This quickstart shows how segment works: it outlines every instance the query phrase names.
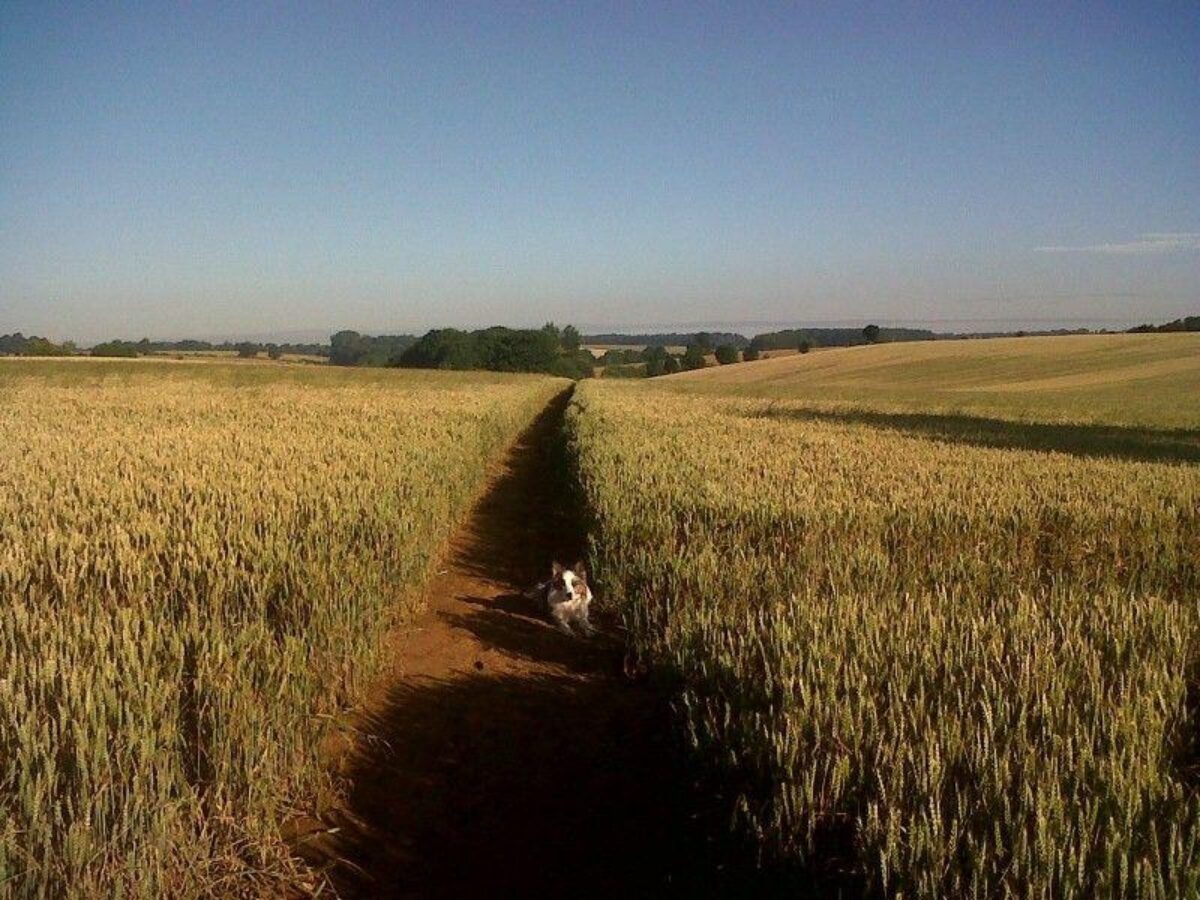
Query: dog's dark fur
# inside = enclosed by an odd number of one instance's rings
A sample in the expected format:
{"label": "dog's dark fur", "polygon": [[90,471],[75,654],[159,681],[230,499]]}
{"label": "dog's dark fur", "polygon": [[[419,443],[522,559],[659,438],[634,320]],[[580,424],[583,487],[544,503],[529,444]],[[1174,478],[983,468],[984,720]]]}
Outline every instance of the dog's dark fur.
{"label": "dog's dark fur", "polygon": [[581,560],[568,569],[556,561],[552,565],[550,579],[537,585],[527,595],[540,601],[545,611],[559,628],[570,635],[577,629],[585,635],[591,635],[594,631],[588,619],[588,608],[593,596],[587,581],[586,568]]}

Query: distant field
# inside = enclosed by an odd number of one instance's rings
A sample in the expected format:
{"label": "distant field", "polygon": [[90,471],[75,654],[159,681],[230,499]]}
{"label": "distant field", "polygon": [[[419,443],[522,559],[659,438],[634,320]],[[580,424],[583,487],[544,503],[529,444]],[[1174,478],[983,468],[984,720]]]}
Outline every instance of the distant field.
{"label": "distant field", "polygon": [[315,355],[286,353],[278,360],[271,360],[265,352],[249,358],[240,357],[235,351],[166,351],[154,352],[144,356],[131,357],[78,355],[62,357],[30,357],[0,356],[0,365],[17,363],[42,364],[50,363],[69,364],[80,362],[110,362],[149,363],[158,362],[227,363],[250,364],[254,363],[273,364],[283,363],[327,364],[329,358]]}
{"label": "distant field", "polygon": [[[167,358],[180,359],[213,359],[226,361],[237,360],[243,360],[236,351],[215,350],[185,351],[160,351],[153,353],[152,358],[161,359]],[[311,354],[284,353],[279,360],[270,360],[268,354],[264,351],[249,359],[254,360],[315,363],[324,364],[328,362],[328,357]]]}
{"label": "distant field", "polygon": [[479,485],[488,461],[567,381],[542,377],[232,363],[71,359],[0,363],[0,790],[0,896],[26,898],[275,896],[272,878],[293,865],[279,835],[280,823],[313,795],[326,777],[317,757],[321,738],[379,659],[379,636],[416,601],[412,591]]}
{"label": "distant field", "polygon": [[670,677],[681,726],[742,830],[808,896],[1175,898],[1200,896],[1200,612],[1200,334],[906,343],[830,351],[637,382],[586,381],[578,389],[570,428],[592,520],[592,560],[600,596],[623,616],[634,655]]}
{"label": "distant field", "polygon": [[[619,345],[613,344],[588,344],[583,346],[597,358],[601,357],[610,350],[622,350],[640,352],[646,349],[647,345],[641,344],[636,345],[624,344]],[[666,346],[664,349],[671,353],[682,353],[685,348],[681,346]]]}
{"label": "distant field", "polygon": [[1140,334],[1126,335],[1068,336],[902,343],[846,348],[683,373],[662,380],[679,390],[812,401],[818,404],[863,407],[877,410],[964,413],[1008,419],[1200,429],[1200,334]]}

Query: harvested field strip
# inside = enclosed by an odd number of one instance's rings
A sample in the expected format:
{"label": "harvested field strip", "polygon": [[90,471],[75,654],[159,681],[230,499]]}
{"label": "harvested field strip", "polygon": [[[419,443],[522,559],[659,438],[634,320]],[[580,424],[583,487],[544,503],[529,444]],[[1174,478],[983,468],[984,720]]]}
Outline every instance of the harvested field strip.
{"label": "harvested field strip", "polygon": [[852,347],[682,373],[662,379],[659,386],[682,392],[766,397],[841,408],[850,407],[885,412],[940,413],[1043,423],[1129,426],[1152,429],[1200,431],[1200,334],[1132,334],[915,342]]}

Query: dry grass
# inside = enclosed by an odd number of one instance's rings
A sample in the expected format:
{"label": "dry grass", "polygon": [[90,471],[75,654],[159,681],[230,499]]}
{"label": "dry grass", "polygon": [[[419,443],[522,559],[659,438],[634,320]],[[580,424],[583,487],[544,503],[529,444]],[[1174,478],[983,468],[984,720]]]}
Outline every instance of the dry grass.
{"label": "dry grass", "polygon": [[64,361],[4,364],[0,374],[0,686],[0,893],[13,897],[234,896],[262,891],[290,864],[278,833],[281,818],[322,784],[318,742],[376,662],[379,635],[414,602],[413,588],[480,482],[486,462],[564,383],[554,379],[178,363]]}

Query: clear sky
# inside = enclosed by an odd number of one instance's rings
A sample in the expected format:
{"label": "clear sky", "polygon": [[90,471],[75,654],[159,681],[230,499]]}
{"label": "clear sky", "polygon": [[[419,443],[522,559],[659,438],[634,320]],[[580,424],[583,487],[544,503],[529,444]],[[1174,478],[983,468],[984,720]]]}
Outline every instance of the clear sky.
{"label": "clear sky", "polygon": [[967,4],[525,3],[78,3],[0,2],[0,330],[76,338],[252,335],[554,321],[614,327],[644,324],[880,322],[1135,322],[1200,312],[1200,3]]}

